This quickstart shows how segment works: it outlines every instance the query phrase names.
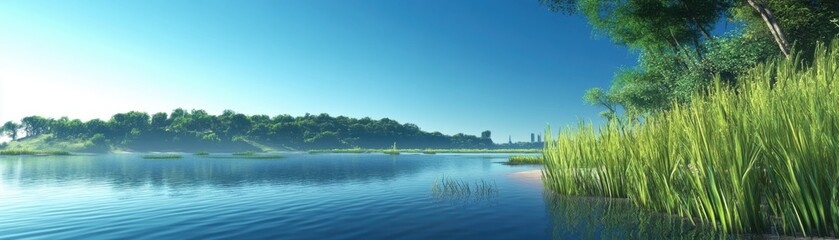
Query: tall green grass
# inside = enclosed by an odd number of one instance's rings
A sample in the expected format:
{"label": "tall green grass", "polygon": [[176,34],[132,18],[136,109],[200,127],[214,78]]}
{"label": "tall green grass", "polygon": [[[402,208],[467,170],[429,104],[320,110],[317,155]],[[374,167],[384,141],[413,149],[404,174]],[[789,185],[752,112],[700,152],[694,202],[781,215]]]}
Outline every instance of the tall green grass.
{"label": "tall green grass", "polygon": [[839,114],[839,41],[834,41],[830,47],[818,46],[813,64],[805,67],[797,60],[777,60],[758,66],[740,78],[738,86],[724,86],[718,82],[705,94],[696,96],[692,102],[646,116],[643,120],[623,128],[613,123],[596,128],[589,123],[562,130],[555,137],[547,130],[544,153],[546,159],[544,182],[549,189],[562,194],[629,198],[633,204],[648,210],[676,214],[694,221],[710,224],[728,233],[766,233],[774,229],[780,234],[812,236],[839,236]]}
{"label": "tall green grass", "polygon": [[544,161],[544,157],[540,155],[519,155],[515,156],[510,156],[508,160],[509,165],[510,164],[542,164]]}

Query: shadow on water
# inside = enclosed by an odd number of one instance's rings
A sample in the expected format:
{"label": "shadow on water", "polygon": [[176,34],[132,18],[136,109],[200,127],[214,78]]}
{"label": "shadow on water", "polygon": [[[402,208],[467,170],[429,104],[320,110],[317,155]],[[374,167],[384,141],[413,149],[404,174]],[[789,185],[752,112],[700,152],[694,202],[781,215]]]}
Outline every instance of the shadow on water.
{"label": "shadow on water", "polygon": [[761,239],[763,236],[742,236],[726,235],[714,230],[709,226],[696,225],[685,219],[668,215],[643,211],[634,206],[626,199],[614,199],[595,197],[564,196],[545,192],[545,201],[547,210],[552,221],[552,235],[554,239]]}

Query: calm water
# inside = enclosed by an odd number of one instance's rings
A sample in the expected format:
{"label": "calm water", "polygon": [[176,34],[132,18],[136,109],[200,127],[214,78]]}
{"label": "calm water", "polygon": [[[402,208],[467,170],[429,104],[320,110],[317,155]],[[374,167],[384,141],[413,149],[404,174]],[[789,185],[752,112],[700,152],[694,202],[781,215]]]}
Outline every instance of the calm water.
{"label": "calm water", "polygon": [[[641,214],[623,202],[581,198],[564,198],[544,193],[540,183],[513,173],[531,170],[538,170],[540,166],[510,166],[499,164],[509,155],[497,154],[434,155],[332,154],[289,154],[283,159],[208,159],[185,155],[184,159],[147,160],[136,154],[110,154],[112,155],[49,157],[0,157],[0,239],[40,238],[45,239],[363,239],[577,239],[601,238],[700,237],[703,233],[667,218]],[[435,194],[431,188],[436,179],[443,176],[470,182],[482,180],[493,184],[494,192],[483,194]]]}

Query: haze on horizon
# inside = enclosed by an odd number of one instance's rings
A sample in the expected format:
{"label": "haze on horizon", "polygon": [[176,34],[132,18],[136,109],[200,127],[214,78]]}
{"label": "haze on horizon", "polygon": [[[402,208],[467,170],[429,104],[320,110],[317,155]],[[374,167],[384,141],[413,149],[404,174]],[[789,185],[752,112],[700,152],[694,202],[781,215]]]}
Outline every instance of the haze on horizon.
{"label": "haze on horizon", "polygon": [[494,142],[504,143],[509,135],[516,141],[529,141],[531,133],[541,133],[546,125],[563,126],[585,119],[598,122],[598,108],[586,105],[581,98],[587,88],[608,87],[615,69],[634,65],[634,57],[626,49],[596,37],[582,17],[553,13],[536,1],[487,1],[480,4],[455,1],[379,1],[358,2],[332,1],[116,1],[55,2],[51,1],[7,1],[0,3],[0,121],[18,120],[31,115],[88,119],[96,118],[107,119],[115,113],[132,111],[169,112],[176,108],[203,109],[214,115],[230,109],[247,114],[296,115],[327,113],[333,116],[387,118],[416,124],[426,131],[439,131],[446,134],[464,133],[476,135],[491,129]]}

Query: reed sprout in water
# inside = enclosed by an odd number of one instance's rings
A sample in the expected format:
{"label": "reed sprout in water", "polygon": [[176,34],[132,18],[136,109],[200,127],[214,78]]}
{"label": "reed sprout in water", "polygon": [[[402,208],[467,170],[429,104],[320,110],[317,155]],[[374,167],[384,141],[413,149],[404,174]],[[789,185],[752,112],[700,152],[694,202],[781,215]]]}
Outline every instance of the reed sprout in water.
{"label": "reed sprout in water", "polygon": [[829,47],[819,46],[809,67],[804,67],[796,58],[779,60],[758,66],[740,78],[737,86],[728,87],[718,82],[705,96],[697,95],[691,103],[675,105],[669,110],[654,113],[637,122],[624,127],[612,123],[596,128],[590,124],[581,124],[577,127],[565,129],[553,137],[548,129],[546,134],[544,179],[547,188],[562,194],[627,198],[635,205],[647,210],[674,214],[710,225],[728,233],[750,233],[761,234],[776,230],[779,234],[811,236],[839,236],[839,109],[839,39]]}
{"label": "reed sprout in water", "polygon": [[486,181],[482,179],[471,182],[460,179],[456,179],[444,176],[434,180],[432,187],[432,192],[435,198],[440,199],[480,200],[490,199],[498,194],[498,188],[494,181]]}

